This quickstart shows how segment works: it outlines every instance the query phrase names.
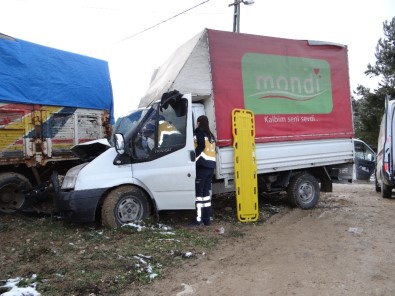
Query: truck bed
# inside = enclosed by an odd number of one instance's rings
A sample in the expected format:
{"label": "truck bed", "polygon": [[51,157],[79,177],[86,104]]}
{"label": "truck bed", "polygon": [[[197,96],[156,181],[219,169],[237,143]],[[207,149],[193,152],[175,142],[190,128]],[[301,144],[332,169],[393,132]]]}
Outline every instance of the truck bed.
{"label": "truck bed", "polygon": [[[354,154],[353,143],[352,139],[325,139],[323,140],[300,141],[284,142],[264,143],[256,145],[256,150],[257,170],[258,174],[300,169],[338,164],[348,162],[353,164]],[[234,178],[234,151],[233,147],[219,147],[216,175],[216,179],[228,179],[230,180]]]}
{"label": "truck bed", "polygon": [[70,149],[74,145],[110,136],[109,114],[106,110],[102,110],[48,106],[28,104],[8,104],[0,103],[0,165],[16,165],[25,164],[29,167],[44,166],[49,162],[70,160],[77,158]]}

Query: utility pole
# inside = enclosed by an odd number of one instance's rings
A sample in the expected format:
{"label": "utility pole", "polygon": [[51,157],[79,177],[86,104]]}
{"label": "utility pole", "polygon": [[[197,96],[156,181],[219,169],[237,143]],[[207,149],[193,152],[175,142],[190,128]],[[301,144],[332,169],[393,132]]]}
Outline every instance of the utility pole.
{"label": "utility pole", "polygon": [[233,23],[233,32],[235,32],[239,33],[240,31],[240,4],[242,3],[246,5],[250,5],[254,4],[254,0],[235,0],[234,3],[229,4],[229,8],[230,6],[234,6]]}

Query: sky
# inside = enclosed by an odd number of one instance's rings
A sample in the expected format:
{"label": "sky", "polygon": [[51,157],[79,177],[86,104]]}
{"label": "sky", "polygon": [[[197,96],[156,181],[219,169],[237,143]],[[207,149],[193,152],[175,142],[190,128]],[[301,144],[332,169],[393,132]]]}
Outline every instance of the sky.
{"label": "sky", "polygon": [[[140,99],[148,88],[153,71],[157,68],[180,46],[206,28],[232,32],[234,7],[230,6],[235,0],[153,0],[147,1],[125,0],[2,0],[0,24],[0,33],[31,42],[105,60],[109,63],[114,99],[115,118],[123,115],[137,107]],[[256,0],[253,5],[240,5],[240,33],[304,40],[317,40],[343,44],[348,46],[351,94],[359,84],[369,87],[373,90],[377,85],[377,79],[368,78],[364,73],[369,63],[374,64],[375,60],[374,54],[378,40],[383,37],[383,22],[391,20],[395,15],[395,0],[333,0],[329,1],[305,0]]]}

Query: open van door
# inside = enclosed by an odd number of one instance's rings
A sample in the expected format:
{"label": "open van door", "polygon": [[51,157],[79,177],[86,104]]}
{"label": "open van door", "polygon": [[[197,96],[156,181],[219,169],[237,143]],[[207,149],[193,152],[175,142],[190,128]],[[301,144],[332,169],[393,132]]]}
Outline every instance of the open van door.
{"label": "open van door", "polygon": [[354,139],[355,161],[354,159],[355,165],[355,180],[369,180],[374,172],[375,168],[376,158],[376,153],[364,142],[358,139]]}
{"label": "open van door", "polygon": [[146,189],[154,200],[158,211],[164,210],[187,209],[195,209],[195,180],[196,176],[195,159],[195,151],[193,135],[192,106],[192,101],[191,94],[186,94],[181,97],[177,95],[170,96],[170,99],[161,101],[147,116],[131,139],[133,148],[132,155],[132,170],[135,183]]}

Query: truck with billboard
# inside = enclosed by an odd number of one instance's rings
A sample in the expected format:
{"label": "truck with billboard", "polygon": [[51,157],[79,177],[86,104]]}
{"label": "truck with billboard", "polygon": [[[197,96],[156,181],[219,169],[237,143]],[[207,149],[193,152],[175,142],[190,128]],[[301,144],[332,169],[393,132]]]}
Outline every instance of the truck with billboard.
{"label": "truck with billboard", "polygon": [[[138,109],[118,121],[114,137],[115,147],[109,149],[92,161],[77,166],[68,171],[61,185],[56,182],[57,194],[55,201],[56,210],[69,220],[86,222],[100,219],[105,226],[115,227],[128,222],[142,219],[153,213],[165,210],[195,209],[195,162],[193,132],[197,117],[203,113],[207,116],[217,139],[217,163],[212,191],[213,195],[234,190],[234,152],[232,130],[232,110],[244,108],[253,112],[255,124],[255,156],[257,164],[257,180],[259,191],[269,193],[286,191],[290,203],[303,209],[310,209],[316,206],[321,191],[332,191],[332,181],[348,181],[352,179],[352,168],[354,160],[354,136],[346,46],[325,42],[286,39],[206,29],[177,49],[161,67],[156,70],[146,94],[142,97]],[[159,127],[163,117],[179,131],[161,140]],[[147,138],[152,135],[152,146],[147,145]]]}

